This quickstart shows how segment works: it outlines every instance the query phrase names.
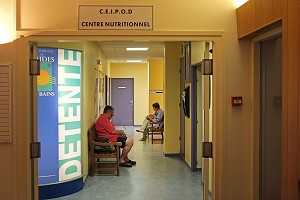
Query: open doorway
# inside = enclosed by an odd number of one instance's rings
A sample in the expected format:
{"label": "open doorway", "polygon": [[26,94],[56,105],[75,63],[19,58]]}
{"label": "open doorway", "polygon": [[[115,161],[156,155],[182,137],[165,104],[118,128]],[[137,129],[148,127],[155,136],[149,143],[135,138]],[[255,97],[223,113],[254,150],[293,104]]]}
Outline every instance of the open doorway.
{"label": "open doorway", "polygon": [[[172,116],[170,114],[169,120],[176,124],[176,120],[178,121],[180,121],[174,118],[174,120],[172,117],[177,117],[180,115],[176,115]],[[92,119],[93,121],[93,117],[91,117],[85,113],[83,113],[84,117],[85,118],[91,121]],[[93,76],[92,76],[85,74],[87,80],[89,78],[94,79],[94,73]],[[92,42],[86,42],[89,47],[94,45],[92,44]],[[90,93],[88,92],[92,91],[91,93],[95,92],[94,91],[90,89],[87,89],[86,93]],[[89,66],[93,66],[95,64],[90,64],[89,61],[85,64],[89,64]],[[172,129],[172,127],[169,127],[170,132],[173,132]],[[177,139],[179,138],[173,135],[172,136],[173,138]],[[91,53],[92,51],[91,49],[87,54]],[[84,122],[82,123],[86,125],[84,126],[87,126],[86,122]],[[85,142],[83,138],[82,143],[84,143]],[[83,170],[85,170],[85,166],[83,166]],[[83,148],[82,152],[86,151]],[[86,108],[90,109],[87,105]],[[174,132],[175,135],[177,131],[174,131]],[[192,150],[188,149],[189,152],[192,152],[190,151]],[[176,41],[176,43],[181,43],[177,41]],[[186,148],[190,148],[188,145]],[[179,152],[179,149],[177,149],[177,152]],[[169,150],[169,152],[173,152],[175,151],[171,151]],[[175,108],[176,111],[177,113],[177,108]],[[167,152],[168,150],[166,147],[167,150],[164,150]],[[96,62],[94,61],[96,60],[92,61],[90,62]],[[174,101],[174,98],[171,100]],[[178,106],[178,101],[177,104],[176,106]],[[179,56],[177,57],[180,57],[180,55],[178,54]],[[178,90],[175,91],[179,91],[179,88]],[[92,83],[95,84],[95,82]],[[171,125],[171,123],[168,124]],[[176,130],[178,130],[177,127]],[[178,74],[178,69],[177,72]],[[178,76],[179,78],[179,73]],[[166,80],[169,81],[171,80]],[[92,86],[91,88],[93,88]],[[180,99],[179,97],[178,99]],[[168,128],[167,126],[166,128]],[[90,85],[91,87],[91,84]],[[173,104],[172,105],[173,107]],[[179,109],[178,110],[179,112]],[[169,111],[170,113],[170,110]]]}

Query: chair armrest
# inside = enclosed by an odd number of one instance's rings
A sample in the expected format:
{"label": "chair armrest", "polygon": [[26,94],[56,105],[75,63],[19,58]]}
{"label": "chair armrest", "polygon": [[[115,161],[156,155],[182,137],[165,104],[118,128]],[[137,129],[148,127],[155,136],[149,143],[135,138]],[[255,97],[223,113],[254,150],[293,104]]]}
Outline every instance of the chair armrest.
{"label": "chair armrest", "polygon": [[[150,122],[151,127],[149,129],[150,132],[155,132],[153,131],[158,132],[156,131],[161,132],[165,129],[163,128],[164,122]],[[155,125],[158,124],[158,127],[154,127],[154,125]]]}
{"label": "chair armrest", "polygon": [[104,146],[102,147],[107,146],[122,146],[122,143],[121,142],[117,142],[103,143],[98,142],[94,141],[93,144],[99,146]]}
{"label": "chair armrest", "polygon": [[150,122],[150,124],[164,124],[164,122]]}

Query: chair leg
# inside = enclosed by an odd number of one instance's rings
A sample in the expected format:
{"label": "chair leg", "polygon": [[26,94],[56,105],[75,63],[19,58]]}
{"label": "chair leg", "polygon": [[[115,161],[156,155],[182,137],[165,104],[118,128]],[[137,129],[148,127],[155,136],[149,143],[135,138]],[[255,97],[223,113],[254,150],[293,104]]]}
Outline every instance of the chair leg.
{"label": "chair leg", "polygon": [[90,171],[88,171],[91,177],[92,176],[94,175],[95,167],[95,159],[91,154],[90,152],[89,154],[89,159],[88,157],[89,161],[89,167],[88,165],[89,169],[88,170]]}
{"label": "chair leg", "polygon": [[152,145],[153,143],[153,130],[152,132]]}
{"label": "chair leg", "polygon": [[95,168],[96,162],[94,157],[93,160],[91,164],[90,175],[93,176],[94,176],[95,170]]}
{"label": "chair leg", "polygon": [[92,161],[90,153],[89,152],[88,159],[88,174],[91,174],[91,167]]}
{"label": "chair leg", "polygon": [[119,165],[120,161],[119,163],[120,153],[120,148],[119,147],[115,147],[117,148],[116,156],[117,154],[116,163],[116,168],[117,176],[119,176]]}

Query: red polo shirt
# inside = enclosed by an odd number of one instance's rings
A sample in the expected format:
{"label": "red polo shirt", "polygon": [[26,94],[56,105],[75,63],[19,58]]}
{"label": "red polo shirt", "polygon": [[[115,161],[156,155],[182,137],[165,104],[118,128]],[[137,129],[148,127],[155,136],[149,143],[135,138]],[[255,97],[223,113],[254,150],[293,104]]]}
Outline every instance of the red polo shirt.
{"label": "red polo shirt", "polygon": [[107,115],[103,114],[101,114],[98,118],[95,125],[96,130],[98,137],[105,137],[109,139],[111,143],[112,142],[116,142],[118,137],[120,137],[121,136],[117,134],[113,134],[113,133],[116,129],[115,127],[110,120]]}

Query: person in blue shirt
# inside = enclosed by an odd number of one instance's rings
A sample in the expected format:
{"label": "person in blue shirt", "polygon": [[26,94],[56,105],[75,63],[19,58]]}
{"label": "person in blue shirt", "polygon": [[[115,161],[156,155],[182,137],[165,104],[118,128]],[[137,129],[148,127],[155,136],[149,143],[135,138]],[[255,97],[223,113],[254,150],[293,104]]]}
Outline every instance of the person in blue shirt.
{"label": "person in blue shirt", "polygon": [[[136,130],[138,132],[143,132],[143,137],[138,141],[145,141],[148,133],[148,129],[150,128],[150,122],[163,122],[164,120],[164,112],[160,107],[159,102],[158,104],[157,102],[152,104],[152,107],[154,111],[154,114],[149,114],[151,115],[146,116],[140,129]],[[159,127],[163,125],[161,124],[154,124],[154,128],[161,128]]]}

